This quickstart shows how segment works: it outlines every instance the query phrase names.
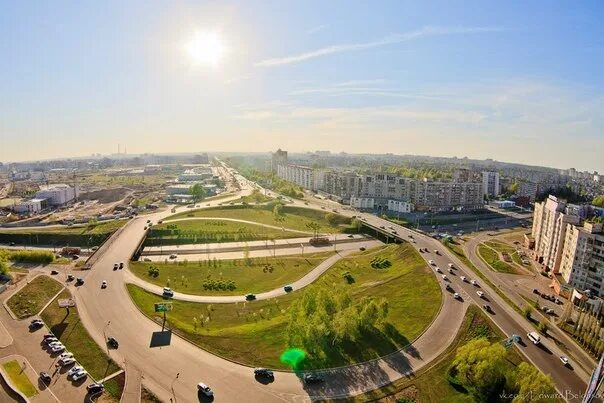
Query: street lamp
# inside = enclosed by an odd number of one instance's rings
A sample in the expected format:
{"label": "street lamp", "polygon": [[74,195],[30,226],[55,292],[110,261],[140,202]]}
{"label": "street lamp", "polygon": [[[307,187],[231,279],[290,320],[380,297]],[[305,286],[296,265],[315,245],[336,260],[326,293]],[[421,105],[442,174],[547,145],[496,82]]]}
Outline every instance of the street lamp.
{"label": "street lamp", "polygon": [[104,340],[106,345],[107,351],[108,356],[109,354],[109,347],[107,343],[106,330],[109,325],[110,325],[111,321],[109,320],[106,324],[104,328],[103,329]]}

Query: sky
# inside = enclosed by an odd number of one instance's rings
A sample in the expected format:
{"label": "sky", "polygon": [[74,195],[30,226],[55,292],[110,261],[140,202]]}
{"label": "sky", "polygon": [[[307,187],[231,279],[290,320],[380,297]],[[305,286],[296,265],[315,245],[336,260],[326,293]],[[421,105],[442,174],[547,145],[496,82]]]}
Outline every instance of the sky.
{"label": "sky", "polygon": [[[280,148],[296,152],[320,150],[466,157],[604,172],[604,2],[598,1],[343,1],[145,1],[17,2],[0,0],[0,162],[115,153],[119,145],[130,153],[158,153],[208,151],[268,151]],[[197,63],[186,50],[193,37],[210,33],[225,50],[218,63]]]}

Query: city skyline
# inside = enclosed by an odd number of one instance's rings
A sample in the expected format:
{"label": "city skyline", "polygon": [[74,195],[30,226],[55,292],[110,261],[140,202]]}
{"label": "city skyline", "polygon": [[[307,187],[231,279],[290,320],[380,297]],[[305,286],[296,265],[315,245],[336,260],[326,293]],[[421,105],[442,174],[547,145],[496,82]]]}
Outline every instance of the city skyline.
{"label": "city skyline", "polygon": [[[602,44],[597,40],[603,33],[598,21],[604,7],[596,2],[577,4],[570,11],[561,4],[512,2],[490,7],[437,1],[429,5],[394,2],[343,7],[344,3],[287,4],[252,2],[181,4],[177,5],[109,2],[82,6],[7,4],[0,20],[0,53],[7,62],[0,67],[0,84],[5,95],[0,102],[0,133],[5,145],[0,152],[0,161],[36,160],[114,152],[116,143],[124,144],[130,153],[176,153],[196,149],[213,152],[262,151],[279,147],[293,151],[324,149],[354,153],[387,153],[488,159],[533,165],[604,172],[600,150],[604,149]],[[23,147],[24,138],[38,147]]]}

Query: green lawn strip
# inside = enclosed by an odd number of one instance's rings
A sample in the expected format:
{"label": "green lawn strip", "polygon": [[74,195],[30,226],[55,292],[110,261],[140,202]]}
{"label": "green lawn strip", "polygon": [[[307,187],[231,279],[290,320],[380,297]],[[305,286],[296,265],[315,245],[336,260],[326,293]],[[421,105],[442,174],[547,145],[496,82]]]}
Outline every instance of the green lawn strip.
{"label": "green lawn strip", "polygon": [[43,227],[29,228],[10,230],[0,230],[0,233],[13,234],[33,234],[31,235],[40,234],[76,234],[80,235],[93,234],[101,234],[110,233],[118,229],[125,224],[128,220],[113,220],[94,224],[79,226],[54,226],[47,228]]}
{"label": "green lawn strip", "polygon": [[325,218],[327,214],[335,214],[328,211],[289,206],[283,206],[280,217],[275,215],[270,205],[266,206],[226,206],[213,208],[209,208],[180,213],[170,217],[166,221],[179,218],[196,217],[219,217],[239,219],[291,229],[305,231],[310,231],[307,225],[311,223],[315,223],[319,225],[319,232],[325,232],[329,233],[340,232],[344,232],[347,228],[347,224],[350,224],[351,219],[343,216],[337,215],[338,221],[338,225],[334,226],[330,225]]}
{"label": "green lawn strip", "polygon": [[12,360],[3,364],[3,367],[10,379],[12,384],[22,393],[27,397],[30,398],[38,394],[38,391],[26,374],[21,365],[23,365],[16,360]]}
{"label": "green lawn strip", "polygon": [[80,320],[77,309],[77,307],[70,308],[68,314],[65,308],[59,308],[57,299],[68,299],[72,297],[68,290],[64,290],[44,311],[41,316],[45,323],[60,341],[64,344],[68,351],[72,352],[77,361],[85,368],[94,379],[99,380],[119,370],[118,365],[106,355],[104,351],[91,337]]}
{"label": "green lawn strip", "polygon": [[[368,296],[386,298],[389,303],[388,326],[380,331],[373,332],[352,345],[335,346],[329,355],[327,366],[334,367],[371,359],[393,352],[418,336],[431,322],[439,310],[442,296],[438,283],[417,252],[409,244],[391,245],[357,253],[340,261],[317,280],[316,284],[331,287],[346,287],[355,300]],[[200,346],[219,355],[250,365],[261,365],[276,368],[284,368],[278,357],[287,348],[286,333],[289,305],[304,291],[300,290],[275,299],[233,304],[203,304],[172,300],[174,310],[167,315],[170,325],[174,330]],[[136,305],[148,316],[154,317],[154,304],[162,299],[130,283],[128,289]],[[388,268],[376,269],[371,267],[371,260],[377,256],[387,259],[393,264]],[[342,275],[347,271],[354,281],[349,281]],[[307,367],[313,367],[312,357],[308,358]]]}
{"label": "green lawn strip", "polygon": [[33,280],[10,298],[7,303],[12,312],[20,319],[23,319],[37,314],[44,306],[62,287],[60,283],[49,277],[44,275],[40,275]]}
{"label": "green lawn strip", "polygon": [[[471,305],[468,309],[461,327],[454,340],[442,354],[434,361],[414,374],[412,378],[402,378],[382,388],[347,399],[337,400],[351,402],[370,402],[388,398],[392,401],[406,398],[410,401],[425,402],[474,402],[473,397],[463,389],[455,387],[448,382],[448,371],[451,366],[458,348],[474,338],[481,337],[486,337],[492,342],[502,340],[506,337],[478,307]],[[508,360],[506,364],[511,369],[520,364],[523,360],[518,352],[513,348],[508,351]]]}
{"label": "green lawn strip", "polygon": [[104,383],[106,393],[114,399],[115,402],[120,401],[124,387],[125,383],[125,372],[122,373],[112,378]]}
{"label": "green lawn strip", "polygon": [[163,223],[152,227],[145,241],[145,246],[176,245],[202,243],[241,242],[265,240],[307,237],[312,236],[297,232],[293,232],[276,228],[270,228],[259,225],[222,220],[190,220]]}
{"label": "green lawn strip", "polygon": [[499,241],[486,241],[485,244],[499,252],[504,252],[511,253],[515,251],[515,248]]}
{"label": "green lawn strip", "polygon": [[[243,295],[250,292],[257,293],[268,291],[291,283],[301,278],[334,253],[332,252],[302,255],[226,260],[204,260],[196,262],[151,263],[145,262],[131,262],[129,268],[134,274],[148,282],[164,287],[168,286],[179,292],[197,295]],[[233,281],[234,289],[225,289],[226,282]],[[151,267],[159,269],[158,276],[153,275],[154,271],[150,272]]]}
{"label": "green lawn strip", "polygon": [[450,242],[443,242],[443,244],[454,254],[469,268],[480,278],[487,284],[505,301],[516,311],[521,314],[523,313],[520,308],[504,293],[489,280],[466,256],[463,250],[460,245]]}
{"label": "green lawn strip", "polygon": [[478,253],[479,255],[491,269],[497,272],[515,274],[516,270],[512,266],[505,262],[500,259],[498,253],[494,250],[482,244],[478,244]]}

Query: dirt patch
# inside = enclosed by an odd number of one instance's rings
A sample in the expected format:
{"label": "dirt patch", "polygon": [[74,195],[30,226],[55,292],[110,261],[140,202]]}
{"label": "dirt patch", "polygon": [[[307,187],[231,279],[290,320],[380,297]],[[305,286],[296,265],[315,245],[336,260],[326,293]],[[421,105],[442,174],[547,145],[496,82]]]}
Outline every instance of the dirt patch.
{"label": "dirt patch", "polygon": [[96,200],[100,203],[110,203],[118,201],[124,198],[131,190],[123,187],[117,187],[119,188],[104,189],[86,192],[79,195],[79,200]]}
{"label": "dirt patch", "polygon": [[418,394],[418,389],[412,385],[400,391],[394,395],[389,396],[379,400],[380,403],[393,403],[402,401],[405,402],[417,402]]}

